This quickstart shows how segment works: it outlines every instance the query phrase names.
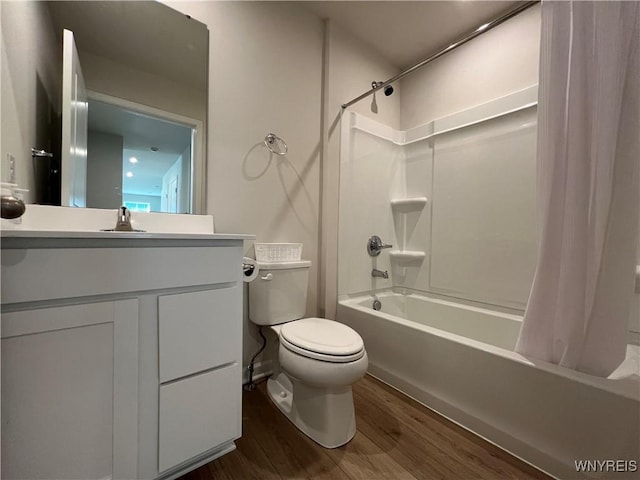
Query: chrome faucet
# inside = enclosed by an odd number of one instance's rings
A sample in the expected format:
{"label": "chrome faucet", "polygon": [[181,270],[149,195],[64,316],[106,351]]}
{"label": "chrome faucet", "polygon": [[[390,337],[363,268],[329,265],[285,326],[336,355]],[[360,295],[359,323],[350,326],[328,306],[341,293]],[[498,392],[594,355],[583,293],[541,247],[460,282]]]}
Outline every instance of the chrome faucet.
{"label": "chrome faucet", "polygon": [[373,268],[371,273],[372,277],[379,277],[387,279],[389,278],[388,271],[384,271]]}
{"label": "chrome faucet", "polygon": [[125,206],[118,207],[117,217],[117,221],[116,225],[114,229],[116,231],[134,231],[131,225],[131,214],[129,209]]}
{"label": "chrome faucet", "polygon": [[392,248],[393,245],[389,244],[384,244],[380,237],[376,235],[372,235],[369,239],[367,243],[367,251],[369,255],[373,257],[379,255],[382,249],[388,248]]}

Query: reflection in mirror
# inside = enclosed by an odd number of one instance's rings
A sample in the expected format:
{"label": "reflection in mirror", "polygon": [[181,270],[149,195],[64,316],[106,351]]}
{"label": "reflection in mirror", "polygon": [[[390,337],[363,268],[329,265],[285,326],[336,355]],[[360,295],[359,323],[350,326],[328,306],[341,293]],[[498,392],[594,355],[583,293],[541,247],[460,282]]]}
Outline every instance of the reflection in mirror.
{"label": "reflection in mirror", "polygon": [[[71,1],[54,1],[46,3],[60,45],[64,28],[73,31],[84,78],[89,95],[89,110],[86,207],[114,208],[128,201],[134,208],[152,211],[199,213],[203,211],[204,161],[208,74],[208,32],[206,26],[160,3],[147,1]],[[131,156],[139,160],[135,164],[130,162]],[[63,187],[66,173],[63,166]]]}
{"label": "reflection in mirror", "polygon": [[194,130],[191,126],[168,120],[172,115],[166,112],[161,118],[157,112],[150,112],[141,105],[137,111],[121,106],[89,99],[89,124],[87,170],[87,208],[116,208],[123,204],[133,211],[187,213],[191,212],[190,197],[190,185]]}

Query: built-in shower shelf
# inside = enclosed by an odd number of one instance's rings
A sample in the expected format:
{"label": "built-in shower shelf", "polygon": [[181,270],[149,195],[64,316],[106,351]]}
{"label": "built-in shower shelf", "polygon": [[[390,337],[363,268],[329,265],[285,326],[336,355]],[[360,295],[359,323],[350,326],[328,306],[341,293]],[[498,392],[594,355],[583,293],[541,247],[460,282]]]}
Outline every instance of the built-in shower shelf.
{"label": "built-in shower shelf", "polygon": [[397,211],[404,212],[416,211],[422,209],[426,204],[428,200],[426,197],[413,197],[409,198],[400,198],[392,199],[390,203],[391,203],[392,208],[396,209]]}
{"label": "built-in shower shelf", "polygon": [[391,259],[396,261],[405,263],[420,262],[425,258],[426,254],[422,251],[391,251],[389,254]]}

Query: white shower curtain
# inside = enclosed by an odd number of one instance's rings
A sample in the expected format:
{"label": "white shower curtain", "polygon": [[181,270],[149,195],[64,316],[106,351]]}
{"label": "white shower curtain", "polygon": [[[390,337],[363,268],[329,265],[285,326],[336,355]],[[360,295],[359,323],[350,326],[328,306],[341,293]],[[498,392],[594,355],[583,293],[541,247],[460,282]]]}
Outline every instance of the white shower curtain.
{"label": "white shower curtain", "polygon": [[519,353],[599,376],[608,376],[625,358],[630,310],[634,287],[640,199],[640,2],[552,2],[544,1],[542,7],[542,25],[538,133],[538,201],[540,228],[539,257],[531,294],[516,349]]}

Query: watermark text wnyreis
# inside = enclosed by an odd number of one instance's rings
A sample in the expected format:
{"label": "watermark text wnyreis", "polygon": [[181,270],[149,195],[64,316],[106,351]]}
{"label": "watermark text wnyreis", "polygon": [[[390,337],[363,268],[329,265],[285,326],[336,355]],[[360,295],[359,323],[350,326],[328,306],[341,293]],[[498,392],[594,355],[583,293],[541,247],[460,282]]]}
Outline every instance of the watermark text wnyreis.
{"label": "watermark text wnyreis", "polygon": [[575,466],[577,472],[592,472],[596,473],[609,472],[638,472],[638,460],[619,460],[607,459],[605,460],[574,460]]}

